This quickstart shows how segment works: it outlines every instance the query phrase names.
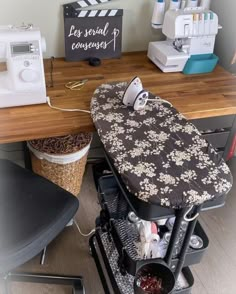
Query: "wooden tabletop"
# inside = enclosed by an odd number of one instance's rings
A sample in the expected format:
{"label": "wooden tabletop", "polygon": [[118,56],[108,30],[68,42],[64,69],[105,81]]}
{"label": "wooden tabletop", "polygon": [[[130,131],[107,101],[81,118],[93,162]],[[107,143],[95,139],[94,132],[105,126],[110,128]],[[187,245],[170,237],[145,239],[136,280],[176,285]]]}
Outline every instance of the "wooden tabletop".
{"label": "wooden tabletop", "polygon": [[[132,77],[136,75],[140,77],[145,88],[154,94],[158,95],[168,100],[181,112],[188,118],[192,119],[233,114],[236,114],[236,78],[218,66],[213,73],[197,75],[185,75],[181,73],[162,73],[147,57],[145,52],[139,52],[135,53],[125,53],[121,59],[102,60],[102,66],[96,67],[89,66],[87,62],[65,62],[64,59],[55,59],[53,63],[54,64],[53,77],[54,86],[47,89],[48,95],[51,99],[51,103],[55,106],[63,108],[77,108],[89,110],[91,98],[96,88],[103,83],[107,83],[115,81],[129,81]],[[85,113],[77,112],[64,112],[51,109],[45,104],[41,105],[36,105],[10,108],[0,109],[0,143],[14,142],[47,137],[57,136],[86,131],[94,131],[94,127],[90,115]],[[81,91],[72,91],[65,88],[65,83],[74,80],[79,80],[82,79],[88,79],[88,81]],[[50,85],[50,60],[45,60],[46,83]]]}

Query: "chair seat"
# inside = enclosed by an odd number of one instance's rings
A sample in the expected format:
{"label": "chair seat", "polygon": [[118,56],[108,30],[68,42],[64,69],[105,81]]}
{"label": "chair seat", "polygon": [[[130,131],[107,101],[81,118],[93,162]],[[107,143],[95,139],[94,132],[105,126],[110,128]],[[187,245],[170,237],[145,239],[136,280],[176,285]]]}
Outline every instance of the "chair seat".
{"label": "chair seat", "polygon": [[0,160],[0,274],[4,274],[22,264],[26,262],[39,253],[58,235],[75,214],[79,205],[78,199],[71,194],[46,179],[39,176],[6,160]]}

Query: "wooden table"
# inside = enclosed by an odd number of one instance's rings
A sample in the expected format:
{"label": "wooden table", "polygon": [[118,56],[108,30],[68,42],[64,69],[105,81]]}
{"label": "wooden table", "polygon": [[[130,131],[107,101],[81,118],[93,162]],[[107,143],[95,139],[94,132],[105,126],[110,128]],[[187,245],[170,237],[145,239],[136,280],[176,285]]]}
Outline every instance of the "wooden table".
{"label": "wooden table", "polygon": [[[102,60],[102,66],[96,67],[89,66],[87,62],[65,62],[64,59],[55,59],[53,63],[54,64],[53,77],[54,86],[47,89],[48,95],[51,99],[52,104],[58,107],[67,108],[79,108],[89,110],[90,106],[90,101],[94,91],[100,84],[116,81],[128,81],[135,75],[139,76],[142,80],[144,87],[151,92],[168,100],[181,112],[189,119],[216,118],[227,116],[232,124],[236,113],[236,78],[218,66],[213,73],[197,75],[185,75],[181,73],[162,73],[147,57],[145,52],[139,52],[135,53],[125,53],[121,59]],[[56,136],[87,131],[94,131],[94,127],[90,115],[85,113],[77,112],[63,112],[51,109],[45,104],[20,107],[8,108],[0,110],[0,143],[4,143]],[[79,80],[81,79],[87,79],[89,80],[82,90],[78,91],[72,91],[65,88],[65,83],[74,80]],[[50,60],[45,60],[46,83],[50,85]]]}

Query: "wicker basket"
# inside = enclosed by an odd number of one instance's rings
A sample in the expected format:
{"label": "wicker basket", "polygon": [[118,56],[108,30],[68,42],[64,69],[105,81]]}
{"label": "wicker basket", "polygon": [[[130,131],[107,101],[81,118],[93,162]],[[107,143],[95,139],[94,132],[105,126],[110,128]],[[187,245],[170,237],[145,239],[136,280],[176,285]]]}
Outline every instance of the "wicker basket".
{"label": "wicker basket", "polygon": [[34,172],[46,178],[76,196],[79,194],[87,160],[87,156],[90,146],[92,136],[91,134],[78,143],[78,139],[73,136],[60,137],[40,140],[29,141],[28,145],[31,154],[32,168]]}

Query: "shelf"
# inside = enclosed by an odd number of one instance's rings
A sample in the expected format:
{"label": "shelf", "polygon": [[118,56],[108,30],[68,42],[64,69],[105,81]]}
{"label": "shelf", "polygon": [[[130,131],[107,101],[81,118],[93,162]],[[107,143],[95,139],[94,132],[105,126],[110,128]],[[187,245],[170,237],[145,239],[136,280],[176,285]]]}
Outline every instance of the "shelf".
{"label": "shelf", "polygon": [[[128,274],[122,275],[119,270],[117,262],[119,257],[119,253],[118,253],[112,238],[107,232],[103,232],[97,228],[96,234],[92,236],[90,240],[90,244],[93,256],[96,262],[97,266],[99,270],[99,274],[106,294],[111,293],[110,288],[112,288],[112,291],[116,294],[134,294],[133,287],[134,281],[134,277]],[[177,282],[173,294],[191,294],[191,289],[194,283],[194,279],[190,269],[187,267],[183,269],[180,278]],[[183,288],[180,284],[180,280],[184,281],[187,285]]]}
{"label": "shelf", "polygon": [[[134,244],[139,242],[139,233],[137,227],[129,222],[127,219],[128,212],[130,211],[126,201],[116,184],[115,178],[111,175],[100,177],[98,184],[99,189],[99,200],[103,210],[107,217],[107,222],[110,222],[112,235],[121,259],[122,257],[122,264],[125,270],[134,276],[138,267],[146,263],[154,261],[149,259],[143,260],[138,257],[136,248]],[[198,235],[204,242],[203,248],[196,250],[189,249],[186,255],[184,266],[188,266],[194,264],[196,264],[200,262],[206,249],[208,248],[209,242],[208,238],[199,222],[198,222],[195,228],[194,234]],[[178,258],[173,258],[171,267],[174,270],[178,262]]]}
{"label": "shelf", "polygon": [[[113,239],[115,243],[120,256],[120,259],[123,267],[130,275],[135,275],[138,269],[145,264],[157,261],[159,259],[142,259],[138,254],[136,246],[140,241],[139,238],[139,233],[136,226],[132,224],[126,220],[111,220],[112,229],[112,233]],[[203,248],[195,250],[190,248],[189,247],[185,257],[184,267],[200,263],[201,260],[209,245],[209,241],[207,236],[204,231],[199,222],[197,222],[195,229],[194,234],[200,237],[203,241]],[[172,260],[171,269],[174,270],[178,262],[178,258],[176,255]]]}
{"label": "shelf", "polygon": [[[115,179],[115,181],[112,179],[113,184],[118,186],[120,189],[132,211],[134,211],[137,216],[142,219],[150,221],[164,218],[174,216],[175,216],[176,209],[167,208],[148,202],[148,203],[141,200],[128,191],[122,180],[120,176],[114,167],[108,155],[104,152],[108,163],[111,170]],[[203,204],[202,211],[204,211],[221,207],[225,204],[225,202],[227,195],[225,194],[220,197],[211,201],[207,201]]]}
{"label": "shelf", "polygon": [[[111,175],[102,176],[98,179],[99,195],[100,193],[104,194],[104,199],[105,207],[107,206],[106,202],[113,198],[113,194],[119,195],[119,202],[113,202],[113,208],[108,208],[108,210],[111,214],[110,217],[122,218],[123,216],[119,214],[123,212],[117,209],[123,206],[123,210],[128,211],[133,211],[142,219],[153,221],[151,220],[157,220],[163,218],[167,218],[175,216],[175,210],[163,208],[159,206],[144,202],[140,200],[127,191],[124,192],[125,187],[121,187],[117,181],[117,178],[113,174],[109,174]],[[215,200],[211,202],[209,201],[204,204],[202,211],[206,211],[206,210],[220,207],[224,205],[226,197],[226,194],[225,196]],[[149,215],[149,218],[145,218],[146,215]]]}

